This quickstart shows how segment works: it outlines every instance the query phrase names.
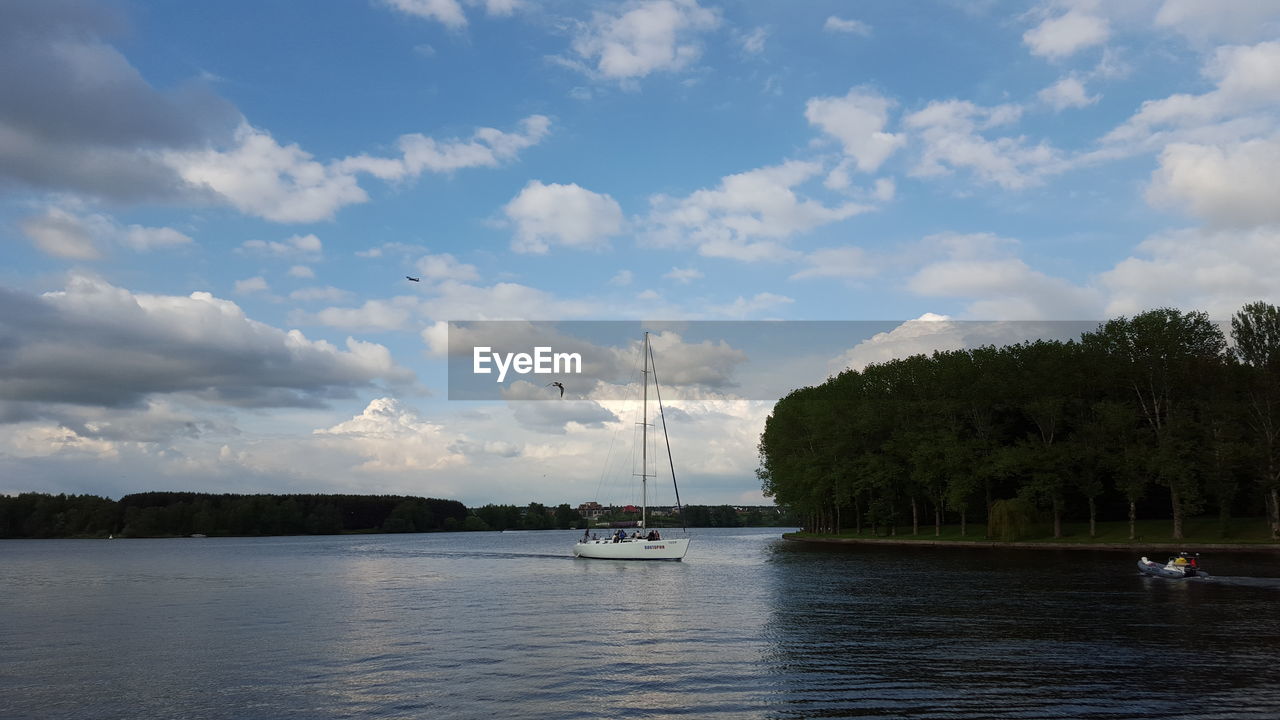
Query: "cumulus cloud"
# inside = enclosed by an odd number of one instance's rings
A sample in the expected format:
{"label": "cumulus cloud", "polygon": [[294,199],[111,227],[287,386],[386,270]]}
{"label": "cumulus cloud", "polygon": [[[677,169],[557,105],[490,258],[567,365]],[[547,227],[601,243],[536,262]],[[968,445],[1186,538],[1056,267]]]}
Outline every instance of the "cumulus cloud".
{"label": "cumulus cloud", "polygon": [[533,179],[503,209],[505,214],[516,227],[516,236],[512,243],[513,251],[524,253],[546,253],[553,244],[578,249],[598,248],[604,246],[609,238],[621,232],[624,224],[621,208],[612,197],[587,190],[575,184],[545,184]]}
{"label": "cumulus cloud", "polygon": [[1060,152],[1044,142],[1031,146],[1023,136],[1007,136],[991,139],[984,136],[985,131],[1015,122],[1021,115],[1021,107],[1013,105],[981,107],[965,100],[932,101],[925,108],[906,117],[905,124],[917,133],[923,146],[919,160],[910,173],[918,177],[932,177],[946,175],[956,169],[967,169],[982,181],[997,184],[1007,189],[1019,189],[1039,184],[1045,176],[1064,170],[1068,166]]}
{"label": "cumulus cloud", "polygon": [[581,60],[570,63],[601,78],[616,80],[631,80],[641,78],[655,72],[681,70],[697,60],[701,51],[697,38],[698,34],[717,28],[721,21],[716,11],[700,7],[695,0],[632,0],[622,5],[617,14],[595,12],[591,20],[581,26],[571,46]]}
{"label": "cumulus cloud", "polygon": [[732,303],[709,307],[711,314],[741,320],[794,303],[794,299],[786,296],[768,292],[760,292],[749,298],[739,296]]}
{"label": "cumulus cloud", "polygon": [[974,348],[991,345],[1002,346],[1040,339],[1077,339],[1082,332],[1094,329],[1095,322],[1043,322],[959,321],[945,315],[926,313],[917,318],[904,322],[891,331],[878,333],[840,354],[828,363],[830,374],[836,374],[845,369],[861,370],[870,365],[922,354]]}
{"label": "cumulus cloud", "polygon": [[1062,14],[1044,19],[1040,24],[1024,33],[1023,40],[1033,54],[1055,60],[1070,56],[1082,49],[1104,43],[1110,35],[1110,27],[1107,19],[1084,10],[1073,8]]}
{"label": "cumulus cloud", "polygon": [[794,189],[822,173],[822,165],[814,162],[790,161],[781,165],[753,170],[725,177],[717,188],[699,190],[684,198],[657,195],[652,197],[647,236],[654,243],[667,246],[693,244],[703,256],[755,261],[783,259],[796,254],[784,245],[789,237],[871,210],[869,206],[853,203],[846,203],[832,207],[798,195]]}
{"label": "cumulus cloud", "polygon": [[840,141],[846,155],[855,160],[858,170],[865,172],[874,172],[893,152],[904,144],[905,136],[884,132],[888,117],[888,111],[894,102],[866,88],[853,88],[844,97],[819,97],[810,99],[806,105],[805,117],[809,122]]}
{"label": "cumulus cloud", "polygon": [[1146,194],[1147,200],[1154,206],[1185,211],[1204,219],[1216,227],[1247,227],[1280,222],[1280,208],[1276,188],[1280,186],[1280,134],[1269,137],[1218,146],[1174,142],[1164,148]]}
{"label": "cumulus cloud", "polygon": [[0,362],[0,401],[34,407],[51,404],[115,407],[134,407],[158,397],[177,395],[196,397],[210,403],[240,407],[292,407],[324,405],[325,399],[347,395],[380,382],[410,383],[414,375],[394,362],[384,346],[348,339],[345,350],[326,342],[310,340],[297,330],[286,331],[249,319],[237,304],[200,291],[185,297],[134,293],[91,277],[74,275],[64,290],[33,296],[0,289]]}
{"label": "cumulus cloud", "polygon": [[369,332],[403,330],[411,327],[421,302],[417,298],[406,296],[384,300],[369,300],[356,308],[346,308],[332,307],[324,309],[315,314],[314,321],[327,326],[349,330],[361,330]]}
{"label": "cumulus cloud", "polygon": [[442,425],[428,421],[415,411],[404,406],[395,398],[381,397],[372,400],[360,414],[330,427],[314,430],[313,437],[318,444],[342,451],[343,455],[363,459],[351,469],[359,471],[394,472],[439,470],[466,464],[466,457],[455,448],[466,439],[449,431]]}
{"label": "cumulus cloud", "polygon": [[479,280],[479,274],[475,266],[458,261],[451,253],[425,255],[419,258],[415,264],[415,268],[419,279],[427,282],[449,280],[464,282]]}
{"label": "cumulus cloud", "polygon": [[1041,90],[1037,95],[1042,102],[1058,111],[1070,108],[1081,108],[1095,103],[1099,100],[1099,96],[1089,96],[1083,82],[1073,74],[1062,78],[1054,84]]}
{"label": "cumulus cloud", "polygon": [[1010,251],[1017,246],[1017,241],[986,234],[943,234],[927,237],[924,245],[938,247],[944,256],[923,265],[906,283],[910,290],[923,296],[961,298],[969,299],[968,314],[975,318],[1001,320],[1053,320],[1097,317],[1103,301],[1098,292],[1092,288],[1076,286],[1064,280],[1033,269]]}
{"label": "cumulus cloud", "polygon": [[1173,231],[1152,236],[1139,244],[1134,255],[1123,260],[1101,275],[1100,281],[1109,293],[1106,315],[1132,314],[1158,306],[1172,306],[1208,312],[1213,318],[1226,319],[1246,303],[1261,299],[1273,303],[1280,302],[1275,278],[1280,276],[1280,231],[1274,226],[1249,229],[1194,229]]}
{"label": "cumulus cloud", "polygon": [[255,276],[247,279],[236,281],[234,285],[234,293],[241,295],[246,295],[269,291],[269,285],[263,277],[259,276]]}
{"label": "cumulus cloud", "polygon": [[[1145,101],[1139,111],[1103,138],[1103,143],[1124,144],[1166,142],[1173,139],[1156,133],[1193,130],[1221,121],[1240,117],[1263,108],[1273,108],[1280,91],[1280,41],[1269,41],[1250,46],[1231,46],[1218,48],[1202,69],[1202,74],[1215,83],[1215,89],[1199,95],[1177,94],[1162,99]],[[1274,132],[1274,118],[1243,126],[1246,130],[1262,126]],[[1226,128],[1228,136],[1238,131]]]}
{"label": "cumulus cloud", "polygon": [[478,128],[470,139],[441,141],[419,134],[402,135],[398,142],[400,157],[372,157],[364,154],[322,164],[296,144],[282,145],[269,133],[244,123],[237,130],[230,148],[209,147],[192,151],[169,151],[164,154],[164,162],[181,176],[187,184],[247,214],[282,223],[312,222],[331,219],[344,206],[366,202],[369,195],[357,182],[360,172],[395,181],[417,177],[424,172],[447,173],[466,168],[495,167],[516,157],[520,151],[539,142],[548,132],[550,120],[537,114],[524,119],[518,132],[509,133],[490,128]]}
{"label": "cumulus cloud", "polygon": [[77,260],[93,260],[101,258],[104,248],[122,246],[141,252],[192,244],[192,238],[172,228],[164,227],[146,227],[135,224],[124,226],[111,217],[100,214],[79,215],[55,206],[48,206],[42,214],[25,219],[21,224],[22,231],[40,251],[52,256]]}

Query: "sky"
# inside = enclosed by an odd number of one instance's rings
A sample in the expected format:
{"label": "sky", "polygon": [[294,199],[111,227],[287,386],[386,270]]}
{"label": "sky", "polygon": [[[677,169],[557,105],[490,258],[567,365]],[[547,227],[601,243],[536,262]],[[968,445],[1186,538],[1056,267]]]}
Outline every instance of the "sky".
{"label": "sky", "polygon": [[[845,368],[937,348],[962,347],[1169,306],[1226,319],[1248,301],[1280,302],[1280,5],[1270,0],[798,2],[451,0],[153,2],[12,0],[0,4],[0,492],[121,494],[152,490],[413,494],[484,503],[631,502],[602,494],[602,467],[636,426],[617,379],[576,385],[562,401],[536,376],[516,378],[491,400],[451,400],[450,342],[491,331],[482,321],[531,321],[516,336],[584,344],[621,367],[650,329],[659,370],[667,369],[673,454],[685,503],[766,503],[755,475],[757,439],[776,396]],[[624,323],[633,339],[569,339],[582,320]],[[817,333],[743,338],[756,323]]]}

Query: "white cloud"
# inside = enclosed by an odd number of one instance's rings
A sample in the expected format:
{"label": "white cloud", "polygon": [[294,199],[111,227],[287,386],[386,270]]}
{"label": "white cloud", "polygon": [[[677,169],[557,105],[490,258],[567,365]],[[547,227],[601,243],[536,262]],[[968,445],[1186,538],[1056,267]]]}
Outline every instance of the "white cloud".
{"label": "white cloud", "polygon": [[578,249],[601,248],[607,243],[608,238],[621,232],[624,224],[621,208],[612,197],[587,190],[575,184],[563,185],[554,183],[547,185],[533,179],[504,208],[504,213],[516,225],[516,236],[512,243],[513,251],[524,253],[546,253],[552,244]]}
{"label": "white cloud", "polygon": [[688,284],[694,280],[704,277],[702,272],[694,268],[681,268],[673,267],[671,271],[663,275],[664,278],[670,279],[683,284]]}
{"label": "white cloud", "polygon": [[[1153,134],[1162,129],[1194,129],[1264,108],[1274,107],[1276,97],[1280,95],[1280,41],[1270,41],[1251,46],[1234,46],[1218,48],[1202,69],[1202,74],[1215,82],[1215,89],[1199,95],[1177,94],[1162,99],[1145,101],[1138,112],[1103,138],[1103,142],[1121,145],[1169,140]],[[1274,118],[1266,118],[1261,125],[1274,131]]]}
{"label": "white cloud", "polygon": [[610,284],[621,287],[629,286],[634,280],[634,274],[629,270],[624,269],[617,272],[610,280]]}
{"label": "white cloud", "polygon": [[1061,111],[1068,108],[1081,108],[1096,103],[1101,96],[1089,96],[1083,83],[1079,78],[1073,75],[1069,75],[1062,78],[1054,84],[1041,90],[1037,95],[1040,100],[1051,107],[1056,111]]}
{"label": "white cloud", "polygon": [[345,205],[365,202],[369,197],[359,186],[354,175],[333,166],[322,165],[296,145],[281,146],[270,134],[244,124],[235,134],[235,147],[229,150],[172,151],[165,156],[166,162],[190,185],[207,190],[242,212],[277,222],[310,222],[331,219],[336,211]]}
{"label": "white cloud", "polygon": [[282,147],[268,132],[243,124],[236,132],[234,145],[230,150],[168,151],[163,160],[194,188],[199,188],[247,214],[282,223],[312,222],[331,219],[342,206],[366,202],[369,196],[357,183],[357,173],[367,173],[384,180],[402,180],[428,171],[440,173],[475,167],[495,167],[514,158],[518,152],[540,141],[548,131],[550,120],[537,114],[521,121],[521,130],[510,134],[491,128],[478,128],[470,140],[439,141],[419,134],[403,135],[399,140],[400,158],[383,158],[361,155],[323,164],[295,144]]}
{"label": "white cloud", "polygon": [[304,265],[293,265],[288,271],[288,275],[291,277],[309,279],[315,279],[315,272],[311,267]]}
{"label": "white cloud", "polygon": [[234,282],[234,293],[241,295],[245,295],[269,291],[269,286],[265,279],[260,276],[248,278]]}
{"label": "white cloud", "polygon": [[464,12],[458,0],[382,0],[392,7],[404,13],[428,19],[437,21],[452,29],[461,29],[467,25],[467,20]]}
{"label": "white cloud", "polygon": [[1108,19],[1074,8],[1058,16],[1047,18],[1023,35],[1023,41],[1030,49],[1033,54],[1055,60],[1067,57],[1084,48],[1104,43],[1110,35]]}
{"label": "white cloud", "polygon": [[845,19],[835,16],[829,16],[824,23],[823,28],[826,32],[844,33],[860,35],[866,37],[871,34],[871,27],[864,22],[854,19]]}
{"label": "white cloud", "polygon": [[353,293],[349,291],[329,286],[321,287],[305,288],[294,291],[290,293],[289,298],[294,300],[303,301],[312,301],[341,302],[351,297]]}
{"label": "white cloud", "polygon": [[762,168],[724,177],[717,188],[699,190],[682,199],[662,195],[652,196],[647,238],[660,245],[694,244],[703,256],[732,258],[747,261],[771,260],[791,257],[796,254],[782,243],[790,237],[871,210],[868,206],[852,203],[832,207],[798,196],[794,189],[821,173],[823,168],[819,163],[790,161],[781,165]]}
{"label": "white cloud", "polygon": [[843,278],[847,279],[871,277],[876,273],[876,269],[862,249],[857,247],[838,247],[816,250],[804,256],[803,262],[806,267],[790,276],[792,280],[815,278]]}
{"label": "white cloud", "polygon": [[288,258],[305,257],[312,261],[318,260],[323,253],[323,245],[319,238],[313,234],[294,235],[281,242],[257,240],[250,240],[245,242],[240,246],[239,251],[261,256],[279,258]]}
{"label": "white cloud", "polygon": [[111,217],[99,214],[79,215],[55,206],[48,206],[42,215],[28,218],[21,223],[22,231],[41,251],[53,256],[78,260],[93,260],[101,258],[103,246],[123,246],[141,252],[184,245],[193,243],[192,238],[176,230],[166,227],[122,226]]}
{"label": "white cloud", "polygon": [[906,321],[890,331],[876,334],[828,362],[830,374],[834,375],[847,368],[861,370],[870,365],[920,355],[986,346],[1002,346],[1039,339],[1077,339],[1082,331],[1092,329],[1089,323],[1059,322],[957,321],[945,315],[926,313],[915,319]]}
{"label": "white cloud", "polygon": [[594,66],[590,71],[608,79],[624,80],[640,78],[655,72],[681,70],[696,60],[701,53],[695,35],[716,28],[720,22],[718,12],[700,7],[695,0],[633,0],[624,4],[618,15],[596,12],[590,22],[583,25],[572,46],[579,57]]}
{"label": "white cloud", "polygon": [[1280,274],[1280,230],[1272,226],[1243,230],[1179,230],[1152,236],[1138,245],[1136,254],[1118,263],[1099,278],[1109,293],[1106,316],[1137,313],[1154,307],[1171,306],[1208,312],[1213,318],[1226,319],[1246,303],[1257,300],[1280,303],[1280,292],[1275,281]]}
{"label": "white cloud", "polygon": [[1247,227],[1280,222],[1280,199],[1275,188],[1280,188],[1280,134],[1266,139],[1258,139],[1219,146],[1178,143],[1167,145],[1159,158],[1159,167],[1154,172],[1146,194],[1148,202],[1155,206],[1188,212],[1205,219],[1215,227]]}
{"label": "white cloud", "polygon": [[479,280],[479,274],[475,266],[459,262],[451,253],[425,255],[418,260],[415,266],[420,279],[427,281],[450,280],[461,282]]}
{"label": "white cloud", "polygon": [[985,320],[1054,320],[1096,317],[1102,305],[1101,295],[1092,288],[1078,286],[1033,269],[1010,252],[1018,242],[988,234],[943,234],[927,237],[924,244],[939,247],[945,257],[926,263],[907,282],[908,289],[923,296],[961,298],[972,300],[966,312],[973,317]]}
{"label": "white cloud", "polygon": [[537,144],[549,134],[551,120],[544,115],[532,115],[522,120],[518,131],[510,133],[487,127],[477,129],[469,140],[456,139],[441,141],[417,133],[401,136],[398,141],[401,158],[383,158],[364,155],[347,158],[336,164],[345,172],[366,172],[385,180],[399,180],[409,177],[416,177],[424,172],[447,173],[462,169],[480,167],[495,167],[515,159],[520,151]]}
{"label": "white cloud", "polygon": [[744,51],[750,54],[758,54],[763,52],[769,33],[767,29],[762,27],[757,27],[751,32],[740,37],[741,44]]}
{"label": "white cloud", "polygon": [[786,296],[768,292],[761,292],[748,299],[740,296],[733,302],[727,305],[712,306],[708,310],[713,314],[740,320],[758,316],[762,313],[794,303],[794,299]]}
{"label": "white cloud", "polygon": [[810,99],[806,105],[805,117],[809,122],[841,141],[845,154],[856,160],[857,168],[864,172],[874,172],[894,151],[905,143],[905,136],[884,132],[888,117],[888,111],[894,102],[870,90],[855,87],[842,97],[819,97]]}
{"label": "white cloud", "polygon": [[450,431],[443,425],[431,422],[393,398],[381,397],[371,401],[360,414],[330,427],[314,430],[313,441],[320,445],[339,450],[345,455],[363,460],[351,470],[384,473],[400,473],[408,471],[426,471],[453,468],[466,464],[466,457],[454,449],[458,444],[465,441],[465,437]]}
{"label": "white cloud", "polygon": [[386,300],[368,300],[357,308],[346,308],[332,307],[324,309],[315,314],[314,319],[324,325],[337,328],[367,332],[402,330],[409,328],[421,303],[416,297],[402,296]]}
{"label": "white cloud", "polygon": [[923,109],[906,117],[905,124],[916,132],[923,145],[920,159],[910,173],[915,177],[932,177],[946,175],[954,169],[968,169],[983,181],[997,184],[1007,189],[1019,189],[1039,184],[1045,176],[1066,169],[1067,165],[1058,151],[1043,142],[1032,147],[1023,136],[988,139],[981,132],[1016,121],[1022,109],[1014,104],[985,108],[964,100],[932,101]]}
{"label": "white cloud", "polygon": [[1236,42],[1247,42],[1268,37],[1275,37],[1280,31],[1280,6],[1272,0],[1232,0],[1226,5],[1200,0],[1164,0],[1154,19],[1156,26],[1171,29],[1199,42],[1221,41]]}

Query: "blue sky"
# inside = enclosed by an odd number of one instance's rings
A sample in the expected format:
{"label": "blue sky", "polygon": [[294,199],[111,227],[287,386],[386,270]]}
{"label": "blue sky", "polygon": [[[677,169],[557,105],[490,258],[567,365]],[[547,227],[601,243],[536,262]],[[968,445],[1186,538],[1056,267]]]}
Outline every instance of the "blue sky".
{"label": "blue sky", "polygon": [[[0,491],[120,493],[152,489],[415,493],[483,502],[578,502],[596,498],[602,447],[629,422],[606,388],[583,389],[564,403],[447,401],[444,324],[464,320],[880,320],[898,328],[796,348],[794,363],[758,352],[799,386],[849,364],[993,339],[960,321],[1091,321],[1168,305],[1227,317],[1246,301],[1278,299],[1280,205],[1280,6],[1265,0],[1213,4],[1186,0],[1003,2],[540,2],[536,0],[375,0],[368,2],[143,3],[10,1],[0,8],[0,424]],[[753,448],[771,403],[698,378],[696,364],[724,361],[752,375],[751,349],[659,325],[658,346],[692,377],[682,398],[689,502],[760,502]]]}

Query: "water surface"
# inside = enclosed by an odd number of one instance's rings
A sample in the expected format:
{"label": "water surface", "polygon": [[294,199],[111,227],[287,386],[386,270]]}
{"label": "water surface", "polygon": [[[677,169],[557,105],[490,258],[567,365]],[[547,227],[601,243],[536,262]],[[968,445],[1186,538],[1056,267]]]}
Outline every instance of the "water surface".
{"label": "water surface", "polygon": [[1141,577],[1125,552],[1009,551],[908,548],[817,548],[780,541],[778,529],[697,530],[684,563],[645,563],[572,559],[573,532],[88,541],[7,541],[0,544],[0,718],[813,718],[817,717],[1280,718],[1280,559],[1270,555],[1205,556],[1205,567],[1219,576],[1205,583]]}

